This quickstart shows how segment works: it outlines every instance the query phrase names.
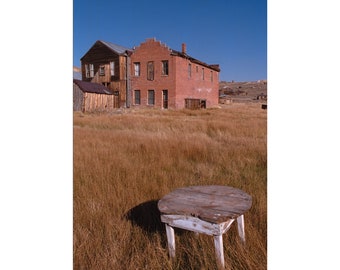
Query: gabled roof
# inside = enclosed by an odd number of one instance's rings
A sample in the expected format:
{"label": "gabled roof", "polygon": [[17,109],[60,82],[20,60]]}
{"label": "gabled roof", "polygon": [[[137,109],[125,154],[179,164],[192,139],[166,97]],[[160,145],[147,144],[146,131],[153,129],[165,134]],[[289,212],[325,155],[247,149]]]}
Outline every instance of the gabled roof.
{"label": "gabled roof", "polygon": [[101,41],[103,40],[99,40],[96,42],[100,42],[106,46],[113,51],[120,55],[122,55],[126,54],[126,51],[132,51],[131,49],[126,47],[111,43],[112,42]]}
{"label": "gabled roof", "polygon": [[73,79],[73,82],[79,87],[81,91],[89,93],[105,94],[109,95],[113,95],[113,93],[106,87],[100,84],[96,83],[88,82],[75,79]]}
{"label": "gabled roof", "polygon": [[91,48],[87,51],[83,57],[81,57],[81,61],[94,47],[98,46],[103,45],[113,52],[119,55],[124,55],[126,56],[128,52],[129,52],[133,51],[129,48],[108,42],[99,40],[97,40]]}

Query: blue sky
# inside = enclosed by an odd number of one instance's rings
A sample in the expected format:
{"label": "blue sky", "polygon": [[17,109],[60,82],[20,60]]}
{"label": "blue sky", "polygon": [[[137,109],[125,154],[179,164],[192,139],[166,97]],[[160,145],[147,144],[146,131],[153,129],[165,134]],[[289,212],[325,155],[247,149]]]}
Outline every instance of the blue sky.
{"label": "blue sky", "polygon": [[105,0],[93,1],[73,0],[73,65],[80,67],[80,59],[97,40],[103,40],[131,48],[137,46],[148,38],[156,38],[176,50],[181,50],[181,43],[187,43],[187,53],[193,57],[209,64],[219,64],[221,69],[220,80],[233,81],[253,81],[267,78],[267,0],[176,0],[170,1],[148,0],[116,1]]}

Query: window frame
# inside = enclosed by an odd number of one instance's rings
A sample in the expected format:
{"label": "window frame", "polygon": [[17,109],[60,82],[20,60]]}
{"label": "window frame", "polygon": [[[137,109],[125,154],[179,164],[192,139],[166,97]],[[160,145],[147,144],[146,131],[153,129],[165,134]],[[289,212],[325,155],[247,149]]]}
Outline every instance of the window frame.
{"label": "window frame", "polygon": [[110,75],[111,77],[115,76],[115,62],[114,61],[110,61],[109,66],[110,64]]}
{"label": "window frame", "polygon": [[162,76],[168,76],[169,74],[169,61],[167,60],[162,60],[161,63],[161,67],[162,73],[161,71]]}
{"label": "window frame", "polygon": [[85,64],[85,77],[88,78],[93,78],[94,76],[94,65],[92,64]]}
{"label": "window frame", "polygon": [[147,64],[147,80],[153,81],[154,79],[154,61],[148,61]]}
{"label": "window frame", "polygon": [[[136,77],[140,77],[141,70],[140,67],[141,67],[140,62],[134,62],[134,76]],[[139,68],[136,68],[137,67]]]}
{"label": "window frame", "polygon": [[93,78],[94,76],[94,64],[89,64],[90,76],[90,78]]}
{"label": "window frame", "polygon": [[99,68],[99,76],[105,76],[105,65],[100,65]]}
{"label": "window frame", "polygon": [[[141,105],[141,91],[139,90],[134,90],[134,105]],[[137,94],[138,92],[138,96]]]}
{"label": "window frame", "polygon": [[[149,91],[148,89],[148,93],[147,102],[148,102],[147,105],[152,106],[156,105],[155,104],[155,90],[150,89]],[[149,94],[153,93],[152,94],[152,95]]]}
{"label": "window frame", "polygon": [[87,64],[85,64],[85,76],[86,78],[90,78],[90,74],[89,65]]}

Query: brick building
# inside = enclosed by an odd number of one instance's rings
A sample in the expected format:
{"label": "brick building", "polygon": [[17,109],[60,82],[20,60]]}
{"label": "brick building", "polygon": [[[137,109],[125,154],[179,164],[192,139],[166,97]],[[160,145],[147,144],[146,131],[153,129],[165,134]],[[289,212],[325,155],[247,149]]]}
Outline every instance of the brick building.
{"label": "brick building", "polygon": [[[182,51],[177,51],[154,39],[148,39],[137,47],[130,49],[107,42],[99,41],[81,58],[83,79],[103,84],[116,92],[119,96],[120,106],[133,107],[140,107],[171,108],[175,109],[188,108],[204,108],[218,105],[219,99],[219,65],[209,65],[188,55],[186,49],[186,45],[182,43]],[[120,74],[116,79],[120,84],[109,81],[114,77],[99,75],[109,73],[111,62],[116,59],[115,69],[115,74]],[[89,75],[90,69],[92,62],[95,63],[91,78],[84,78],[84,75]],[[106,81],[102,80],[107,77]]]}

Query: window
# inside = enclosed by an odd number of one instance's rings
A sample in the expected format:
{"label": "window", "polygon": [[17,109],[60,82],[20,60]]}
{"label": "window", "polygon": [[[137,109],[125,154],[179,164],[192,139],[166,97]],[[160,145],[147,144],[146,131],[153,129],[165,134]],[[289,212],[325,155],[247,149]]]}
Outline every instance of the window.
{"label": "window", "polygon": [[140,105],[141,103],[140,94],[140,90],[135,90],[134,93],[134,104],[136,105]]}
{"label": "window", "polygon": [[115,62],[110,62],[110,75],[113,76],[115,75]]}
{"label": "window", "polygon": [[204,68],[202,68],[202,80],[204,80]]}
{"label": "window", "polygon": [[191,78],[191,71],[192,67],[190,62],[188,65],[188,77]]}
{"label": "window", "polygon": [[101,65],[99,69],[99,74],[100,76],[104,76],[105,74],[105,66],[103,65]]}
{"label": "window", "polygon": [[139,62],[135,62],[134,65],[134,76],[140,76],[140,63]]}
{"label": "window", "polygon": [[155,103],[155,91],[153,90],[148,90],[148,105],[154,105]]}
{"label": "window", "polygon": [[86,78],[89,78],[90,76],[89,71],[89,67],[86,63],[85,65],[85,74]]}
{"label": "window", "polygon": [[162,75],[169,75],[168,64],[168,60],[164,60],[163,62],[162,60]]}
{"label": "window", "polygon": [[198,74],[198,66],[196,66],[196,71]]}
{"label": "window", "polygon": [[92,64],[85,64],[85,74],[86,78],[90,78],[94,77],[94,65]]}
{"label": "window", "polygon": [[210,74],[211,82],[213,82],[213,71],[210,71]]}
{"label": "window", "polygon": [[150,80],[154,80],[154,63],[153,61],[149,61],[147,64],[147,79]]}
{"label": "window", "polygon": [[90,64],[90,76],[91,78],[94,77],[94,65],[92,64]]}

